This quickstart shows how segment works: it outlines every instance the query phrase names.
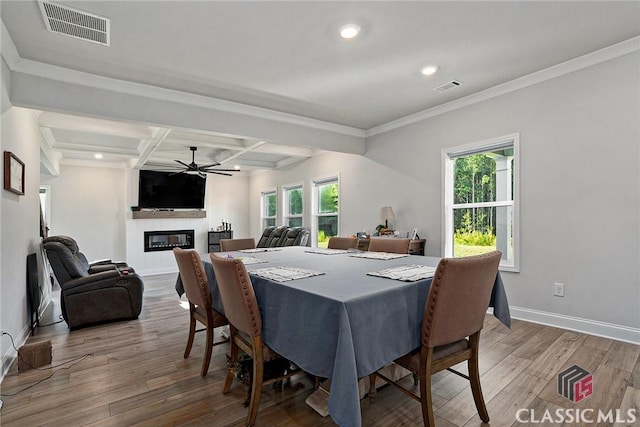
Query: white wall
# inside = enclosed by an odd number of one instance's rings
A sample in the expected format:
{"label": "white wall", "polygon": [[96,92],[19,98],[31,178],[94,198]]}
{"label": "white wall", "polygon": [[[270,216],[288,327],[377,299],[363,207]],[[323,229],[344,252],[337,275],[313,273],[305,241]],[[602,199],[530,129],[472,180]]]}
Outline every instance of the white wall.
{"label": "white wall", "polygon": [[[39,266],[42,273],[42,263],[39,230],[40,224],[39,185],[39,151],[41,136],[37,127],[33,111],[15,107],[6,108],[2,107],[1,145],[2,151],[10,151],[25,163],[25,195],[17,195],[2,188],[0,200],[0,322],[2,330],[12,334],[17,348],[24,343],[29,332],[29,316],[26,293],[26,256],[31,253],[37,253]],[[2,358],[2,364],[0,368],[0,378],[6,372],[15,353],[8,338],[3,336],[0,340],[0,354]],[[41,312],[50,299],[51,288],[47,279],[41,273],[40,282],[42,301]],[[3,82],[2,92],[7,89]]]}
{"label": "white wall", "polygon": [[76,240],[80,249],[89,260],[108,258],[116,260],[126,260],[125,232],[126,198],[126,170],[122,168],[78,166],[62,164],[60,170],[60,176],[54,177],[43,175],[41,183],[50,185],[51,216],[48,220],[51,235],[68,235]]}
{"label": "white wall", "polygon": [[[252,179],[250,187],[251,228],[254,235],[259,229],[259,194],[261,190],[337,171],[341,173],[341,235],[375,227],[380,206],[391,205],[396,213],[398,227],[402,232],[417,226],[421,237],[427,237],[426,254],[440,256],[442,207],[441,149],[498,137],[518,132],[521,139],[521,254],[520,273],[503,273],[513,316],[640,341],[640,129],[637,121],[640,116],[639,55],[634,53],[542,83],[369,138],[365,158],[337,153],[318,156],[289,171],[262,174]],[[552,296],[553,282],[566,283],[566,297],[560,298]]]}

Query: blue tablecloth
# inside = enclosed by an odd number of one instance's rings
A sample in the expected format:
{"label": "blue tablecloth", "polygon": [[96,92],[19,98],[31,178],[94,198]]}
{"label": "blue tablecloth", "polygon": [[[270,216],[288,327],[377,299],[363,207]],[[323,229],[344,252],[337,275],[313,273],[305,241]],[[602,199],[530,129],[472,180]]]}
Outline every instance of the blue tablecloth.
{"label": "blue tablecloth", "polygon": [[[361,426],[361,420],[358,385],[358,379],[375,371],[403,355],[420,346],[421,321],[431,279],[414,282],[405,282],[367,275],[368,272],[409,264],[437,265],[439,258],[416,256],[387,260],[376,260],[351,257],[347,254],[329,255],[306,253],[304,247],[286,247],[279,251],[250,254],[270,261],[266,263],[247,265],[247,271],[276,266],[299,267],[323,272],[323,275],[281,283],[275,282],[256,275],[251,275],[263,322],[263,340],[267,345],[311,374],[332,379],[329,400],[329,412],[335,422],[342,426]],[[506,325],[510,326],[509,308],[501,278],[498,273],[491,298],[494,315]],[[214,307],[224,313],[208,255],[203,259],[214,297]],[[179,278],[175,289],[181,294],[182,285]],[[231,252],[234,257],[248,256],[240,252]]]}

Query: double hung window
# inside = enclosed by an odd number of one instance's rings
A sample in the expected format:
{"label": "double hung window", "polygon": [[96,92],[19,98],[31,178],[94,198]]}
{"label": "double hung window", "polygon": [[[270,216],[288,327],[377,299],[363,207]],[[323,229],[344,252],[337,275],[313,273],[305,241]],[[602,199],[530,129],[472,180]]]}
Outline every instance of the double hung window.
{"label": "double hung window", "polygon": [[303,227],[303,190],[302,183],[298,185],[284,186],[284,195],[285,225],[292,227]]}
{"label": "double hung window", "polygon": [[277,195],[275,189],[270,191],[266,191],[261,193],[261,217],[262,227],[265,228],[269,226],[276,226],[277,202]]}
{"label": "double hung window", "polygon": [[518,185],[519,179],[518,134],[466,146],[443,150],[445,210],[444,215],[444,255],[458,257],[485,253],[497,249],[503,253],[501,264],[501,270],[518,271]]}
{"label": "double hung window", "polygon": [[320,247],[327,247],[328,239],[332,236],[337,236],[339,233],[339,180],[337,176],[327,178],[313,180],[314,194],[314,228],[313,233],[316,239],[313,243]]}

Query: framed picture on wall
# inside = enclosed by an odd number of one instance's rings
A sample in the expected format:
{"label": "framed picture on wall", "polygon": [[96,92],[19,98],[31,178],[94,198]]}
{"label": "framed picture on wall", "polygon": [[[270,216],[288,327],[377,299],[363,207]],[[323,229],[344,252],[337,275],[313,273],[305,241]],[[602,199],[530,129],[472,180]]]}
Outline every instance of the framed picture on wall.
{"label": "framed picture on wall", "polygon": [[24,163],[14,154],[8,151],[4,151],[4,189],[5,189],[19,195],[24,195],[25,167]]}

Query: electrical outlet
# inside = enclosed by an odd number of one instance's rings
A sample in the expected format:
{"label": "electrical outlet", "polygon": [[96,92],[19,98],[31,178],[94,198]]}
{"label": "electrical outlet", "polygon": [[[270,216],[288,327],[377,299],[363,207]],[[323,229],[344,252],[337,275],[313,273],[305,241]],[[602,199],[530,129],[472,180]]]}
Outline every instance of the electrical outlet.
{"label": "electrical outlet", "polygon": [[565,285],[562,283],[554,283],[554,296],[563,297],[564,297],[565,291]]}

